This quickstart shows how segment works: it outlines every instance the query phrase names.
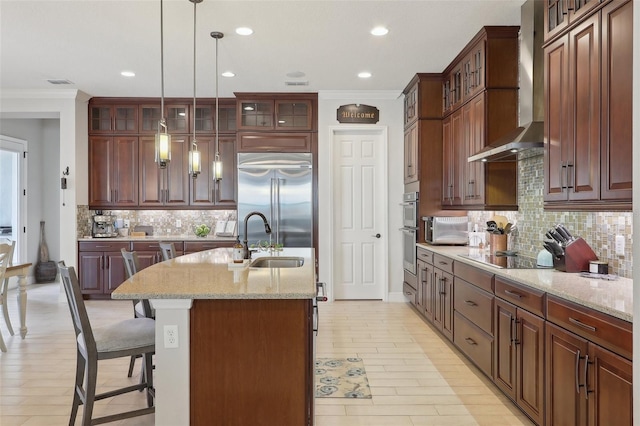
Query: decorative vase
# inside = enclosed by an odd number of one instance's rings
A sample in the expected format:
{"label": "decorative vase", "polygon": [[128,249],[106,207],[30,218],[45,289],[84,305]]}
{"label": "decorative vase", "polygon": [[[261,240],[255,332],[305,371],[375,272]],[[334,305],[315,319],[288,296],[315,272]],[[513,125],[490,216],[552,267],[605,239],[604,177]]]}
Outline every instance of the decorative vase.
{"label": "decorative vase", "polygon": [[49,260],[49,253],[45,237],[45,221],[40,221],[40,241],[39,246],[38,261],[35,267],[35,279],[37,283],[54,282],[57,274],[57,268],[55,262]]}

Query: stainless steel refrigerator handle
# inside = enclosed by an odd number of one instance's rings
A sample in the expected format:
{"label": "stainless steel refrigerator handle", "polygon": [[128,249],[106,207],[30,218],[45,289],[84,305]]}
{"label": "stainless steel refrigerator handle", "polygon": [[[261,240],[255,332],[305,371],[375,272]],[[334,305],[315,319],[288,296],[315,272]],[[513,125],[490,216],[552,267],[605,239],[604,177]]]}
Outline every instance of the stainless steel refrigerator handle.
{"label": "stainless steel refrigerator handle", "polygon": [[276,233],[276,245],[277,243],[277,232],[278,234],[276,215],[276,190],[277,182],[275,178],[270,179],[271,184],[270,201],[270,216],[272,231],[272,235],[270,235],[270,239],[273,235],[273,229]]}
{"label": "stainless steel refrigerator handle", "polygon": [[276,198],[277,196],[276,205],[276,212],[277,216],[276,225],[276,244],[280,244],[280,233],[281,211],[280,213],[281,204],[280,193],[281,183],[284,179],[280,178],[276,178],[277,180],[277,187]]}

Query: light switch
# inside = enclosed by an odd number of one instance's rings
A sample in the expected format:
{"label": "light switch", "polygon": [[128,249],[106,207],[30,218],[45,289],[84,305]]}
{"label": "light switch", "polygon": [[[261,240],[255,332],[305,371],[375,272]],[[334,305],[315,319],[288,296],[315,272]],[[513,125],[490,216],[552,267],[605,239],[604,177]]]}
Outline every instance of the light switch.
{"label": "light switch", "polygon": [[622,235],[616,235],[615,240],[615,249],[616,255],[624,255],[625,249],[625,237]]}

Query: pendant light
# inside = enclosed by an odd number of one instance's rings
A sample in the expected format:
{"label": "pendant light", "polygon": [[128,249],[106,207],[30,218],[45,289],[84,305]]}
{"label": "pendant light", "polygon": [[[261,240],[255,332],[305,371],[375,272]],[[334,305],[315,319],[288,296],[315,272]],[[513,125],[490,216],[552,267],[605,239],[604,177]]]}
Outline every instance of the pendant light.
{"label": "pendant light", "polygon": [[155,160],[160,168],[165,168],[171,159],[171,137],[168,133],[164,109],[164,56],[163,33],[163,0],[160,0],[160,29],[161,41],[160,45],[161,49],[161,110],[160,112],[161,118],[158,124],[158,131],[155,138]]}
{"label": "pendant light", "polygon": [[202,2],[204,0],[189,0],[194,4],[193,15],[194,23],[193,28],[194,32],[193,37],[193,119],[192,123],[193,129],[193,136],[191,148],[189,152],[189,174],[195,179],[201,172],[201,154],[197,147],[195,122],[196,106],[196,8],[197,4]]}
{"label": "pendant light", "polygon": [[215,63],[215,86],[216,108],[215,139],[215,151],[216,149],[213,165],[213,178],[216,182],[222,179],[222,164],[219,153],[219,142],[218,138],[219,130],[219,106],[218,83],[218,41],[225,36],[222,32],[213,31],[210,35],[216,40]]}

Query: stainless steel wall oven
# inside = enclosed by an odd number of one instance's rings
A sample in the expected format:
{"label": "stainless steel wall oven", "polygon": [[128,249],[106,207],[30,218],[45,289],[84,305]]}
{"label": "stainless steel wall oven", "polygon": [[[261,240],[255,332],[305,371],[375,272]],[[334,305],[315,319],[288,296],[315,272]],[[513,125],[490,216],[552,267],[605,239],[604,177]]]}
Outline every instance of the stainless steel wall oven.
{"label": "stainless steel wall oven", "polygon": [[403,227],[400,229],[402,233],[403,259],[403,266],[405,271],[415,275],[416,273],[416,246],[419,222],[418,201],[418,192],[412,192],[403,194],[402,210],[403,208]]}

